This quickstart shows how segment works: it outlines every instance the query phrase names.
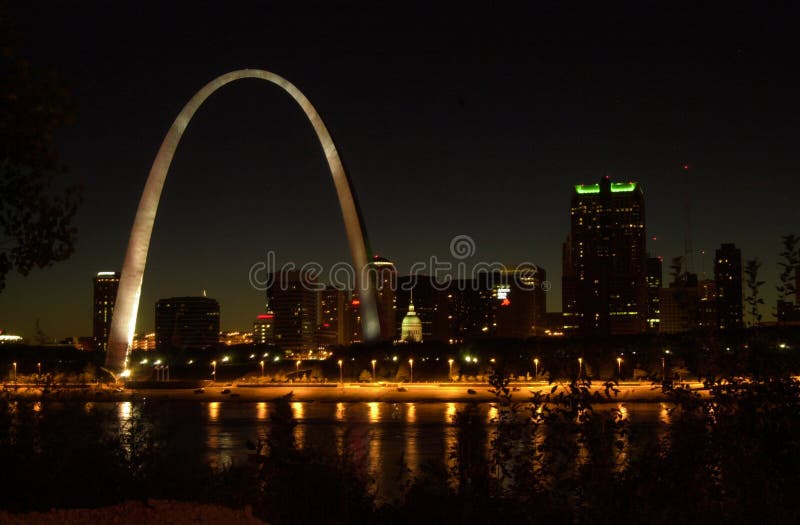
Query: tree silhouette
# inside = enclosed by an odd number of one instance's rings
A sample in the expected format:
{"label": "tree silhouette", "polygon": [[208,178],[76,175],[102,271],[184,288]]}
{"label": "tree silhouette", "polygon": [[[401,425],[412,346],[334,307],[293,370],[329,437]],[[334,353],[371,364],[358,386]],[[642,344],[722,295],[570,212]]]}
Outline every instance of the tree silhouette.
{"label": "tree silhouette", "polygon": [[779,277],[779,282],[776,287],[778,298],[776,316],[779,322],[784,322],[791,319],[798,306],[795,302],[795,296],[797,292],[796,283],[796,274],[798,266],[800,263],[800,238],[792,234],[781,236],[783,250],[780,255],[781,259],[778,264],[781,270]]}
{"label": "tree silhouette", "polygon": [[54,189],[54,181],[66,171],[59,159],[54,142],[54,133],[71,119],[66,94],[54,75],[40,70],[17,56],[14,47],[15,36],[12,32],[4,1],[0,6],[0,292],[5,286],[6,277],[12,270],[26,276],[33,268],[44,268],[68,258],[73,253],[77,232],[73,219],[80,199],[78,188]]}
{"label": "tree silhouette", "polygon": [[763,298],[760,297],[760,288],[765,282],[758,280],[758,273],[762,264],[758,258],[746,261],[745,267],[746,285],[748,292],[745,301],[748,306],[751,319],[752,326],[757,326],[761,323],[762,316],[760,312],[760,305],[764,304]]}

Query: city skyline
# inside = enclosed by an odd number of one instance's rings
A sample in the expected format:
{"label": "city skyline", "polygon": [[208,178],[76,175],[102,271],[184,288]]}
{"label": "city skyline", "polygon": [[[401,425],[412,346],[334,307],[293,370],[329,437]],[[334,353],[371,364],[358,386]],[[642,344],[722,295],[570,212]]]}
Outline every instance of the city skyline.
{"label": "city skyline", "polygon": [[[151,24],[150,41],[137,48],[145,18],[138,14],[110,29],[94,6],[53,6],[46,9],[19,5],[12,8],[21,37],[20,52],[34,63],[57,70],[78,106],[74,125],[60,131],[59,143],[70,181],[84,182],[84,201],[78,214],[79,241],[72,259],[23,278],[13,274],[0,298],[1,328],[30,337],[37,321],[52,338],[91,334],[91,280],[97,271],[120,271],[137,200],[159,141],[187,98],[202,84],[236,66],[264,66],[285,76],[308,93],[329,125],[358,192],[373,251],[394,260],[401,275],[416,260],[447,253],[449,240],[458,233],[472,236],[478,245],[477,257],[506,262],[533,261],[545,268],[554,285],[548,297],[548,310],[560,310],[560,247],[568,227],[569,191],[573,184],[592,183],[602,175],[641,182],[648,202],[648,252],[668,259],[683,253],[684,195],[691,196],[695,273],[713,275],[713,251],[725,242],[735,243],[745,259],[762,258],[766,320],[773,316],[780,236],[791,232],[798,219],[790,198],[798,192],[797,165],[789,138],[798,116],[791,94],[797,85],[786,72],[788,25],[763,14],[770,29],[746,29],[751,19],[737,14],[726,26],[701,29],[711,13],[698,13],[689,24],[681,11],[633,27],[628,17],[600,11],[598,19],[558,9],[519,17],[537,29],[515,41],[501,38],[509,12],[489,9],[479,37],[465,14],[433,12],[431,20],[400,14],[390,19],[368,11],[342,23],[378,45],[366,47],[346,30],[333,32],[312,21],[307,41],[290,49],[279,44],[302,23],[299,15],[264,8],[248,22],[234,12],[223,16],[248,28],[218,47],[189,31],[170,37],[179,13],[173,6]],[[319,260],[327,266],[348,258],[344,233],[338,221],[335,196],[326,183],[324,159],[315,149],[313,132],[279,92],[244,84],[212,98],[189,129],[167,185],[140,308],[143,326],[153,326],[149,305],[160,297],[192,295],[206,289],[226,307],[222,330],[245,327],[263,303],[263,295],[249,287],[246,270],[270,248],[295,261]],[[604,37],[603,22],[615,21],[620,34]],[[318,55],[321,43],[330,43],[332,60]],[[169,60],[195,48],[183,62]],[[472,75],[485,69],[490,82]],[[680,168],[690,163],[690,182]],[[383,37],[378,21],[392,29]],[[643,42],[636,50],[625,46],[633,41]]]}

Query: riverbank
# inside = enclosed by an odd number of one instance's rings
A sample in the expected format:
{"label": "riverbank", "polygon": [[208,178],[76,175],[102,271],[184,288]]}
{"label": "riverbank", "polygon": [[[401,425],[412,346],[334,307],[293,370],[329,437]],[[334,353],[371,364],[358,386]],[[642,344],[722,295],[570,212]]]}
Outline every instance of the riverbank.
{"label": "riverbank", "polygon": [[[5,385],[5,393],[15,398],[36,400],[44,398],[62,400],[91,401],[128,401],[135,399],[194,401],[266,402],[291,394],[294,401],[303,402],[382,402],[401,403],[424,402],[491,402],[496,399],[487,384],[425,384],[382,384],[360,383],[305,385],[266,383],[262,384],[242,383],[223,384],[207,382],[201,389],[173,388],[168,384],[133,389],[102,385],[62,388],[50,388],[47,393],[37,386]],[[602,402],[657,402],[666,399],[659,385],[639,382],[621,383],[615,387],[616,391],[606,391],[602,383],[592,384],[592,390],[600,395]],[[536,392],[549,393],[553,387],[566,388],[566,384],[540,382],[511,384],[513,398],[517,401],[526,401]],[[702,394],[706,392],[701,383],[690,383],[689,388]]]}

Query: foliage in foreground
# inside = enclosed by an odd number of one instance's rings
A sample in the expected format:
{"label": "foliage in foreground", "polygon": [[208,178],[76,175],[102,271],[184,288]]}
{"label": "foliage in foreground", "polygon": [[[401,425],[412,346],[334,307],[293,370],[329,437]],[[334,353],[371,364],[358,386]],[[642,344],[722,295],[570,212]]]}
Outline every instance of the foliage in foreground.
{"label": "foliage in foreground", "polygon": [[[654,435],[639,432],[618,408],[596,407],[601,397],[581,381],[556,387],[550,392],[518,403],[503,373],[496,372],[491,381],[496,397],[494,425],[487,426],[479,405],[468,405],[454,417],[456,440],[448,465],[426,464],[418,478],[398,480],[403,489],[394,500],[374,501],[375,484],[357,457],[358,450],[298,448],[289,398],[273,402],[266,440],[251,445],[254,462],[217,471],[204,466],[202,443],[186,443],[175,407],[135,402],[127,419],[83,405],[60,404],[63,417],[41,417],[51,407],[0,399],[0,461],[10,483],[0,495],[0,506],[16,511],[75,506],[100,506],[125,499],[155,497],[219,503],[236,507],[251,504],[255,513],[270,523],[470,523],[483,521],[603,523],[610,522],[680,523],[719,520],[735,523],[774,520],[791,521],[800,508],[796,495],[800,485],[800,384],[792,379],[772,379],[759,382],[717,381],[706,399],[680,387],[667,392],[672,407],[665,416],[670,422]],[[614,396],[614,384],[608,383],[607,396]]]}

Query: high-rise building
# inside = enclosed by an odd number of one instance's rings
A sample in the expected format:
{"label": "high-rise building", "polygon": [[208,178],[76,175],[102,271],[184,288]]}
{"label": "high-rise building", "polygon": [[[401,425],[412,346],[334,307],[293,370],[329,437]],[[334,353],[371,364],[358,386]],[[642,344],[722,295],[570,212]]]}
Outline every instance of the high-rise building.
{"label": "high-rise building", "polygon": [[269,296],[267,293],[266,303],[264,313],[258,314],[253,323],[253,344],[257,346],[270,345],[275,344],[275,314],[272,310],[269,303]]}
{"label": "high-rise building", "polygon": [[733,243],[724,243],[716,250],[714,267],[717,308],[718,325],[721,330],[742,328],[743,324],[742,264],[741,252]]}
{"label": "high-rise building", "polygon": [[106,351],[114,306],[116,298],[120,277],[120,273],[111,271],[103,271],[97,273],[93,280],[93,343],[96,350]]}
{"label": "high-rise building", "polygon": [[663,266],[661,257],[648,257],[646,263],[647,306],[647,330],[650,332],[658,332],[660,321],[660,291],[662,287],[663,275]]}
{"label": "high-rise building", "polygon": [[715,331],[719,325],[718,306],[718,297],[715,280],[705,279],[698,282],[697,304],[697,311],[696,328],[708,331]]}
{"label": "high-rise building", "polygon": [[700,288],[696,274],[686,272],[678,281],[670,283],[668,288],[659,289],[660,307],[660,315],[659,332],[667,334],[686,332],[699,326],[699,296]]}
{"label": "high-rise building", "polygon": [[318,293],[316,330],[315,335],[317,348],[324,348],[337,345],[345,345],[350,343],[346,336],[346,328],[348,324],[345,319],[347,313],[346,304],[349,292],[328,286]]}
{"label": "high-rise building", "polygon": [[168,348],[195,349],[203,349],[212,348],[218,345],[220,334],[220,307],[218,302],[214,299],[203,296],[201,297],[175,297],[158,300],[155,307],[156,339],[156,345],[159,350]]}
{"label": "high-rise building", "polygon": [[285,272],[276,276],[268,290],[269,303],[275,315],[275,343],[284,350],[295,352],[307,352],[316,348],[314,337],[317,319],[317,291],[313,289],[315,282],[309,282],[307,276],[302,276],[297,272]]}
{"label": "high-rise building", "polygon": [[375,255],[370,265],[371,276],[375,281],[376,298],[381,330],[381,339],[388,341],[393,341],[396,337],[396,315],[395,292],[397,285],[397,272],[394,264],[381,256]]}
{"label": "high-rise building", "polygon": [[512,267],[497,273],[493,289],[493,300],[490,309],[493,315],[493,336],[522,339],[543,334],[545,330],[546,296],[542,283],[546,280],[546,273],[544,269],[531,266],[521,267]]}
{"label": "high-rise building", "polygon": [[256,319],[253,322],[253,344],[258,346],[265,345],[273,345],[275,342],[275,315],[271,311],[266,313],[257,315]]}
{"label": "high-rise building", "polygon": [[606,175],[596,184],[574,186],[571,199],[571,229],[563,250],[563,310],[566,328],[572,331],[578,330],[586,335],[633,334],[645,331],[648,308],[646,278],[646,243],[644,197],[641,185],[635,182],[613,183]]}

